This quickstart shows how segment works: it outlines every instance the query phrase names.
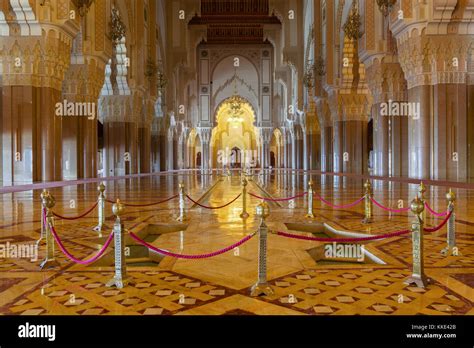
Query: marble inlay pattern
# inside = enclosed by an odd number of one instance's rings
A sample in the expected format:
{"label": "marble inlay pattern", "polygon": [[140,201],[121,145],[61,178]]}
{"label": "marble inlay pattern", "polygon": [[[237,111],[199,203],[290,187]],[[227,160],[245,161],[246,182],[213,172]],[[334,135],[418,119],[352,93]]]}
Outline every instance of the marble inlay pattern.
{"label": "marble inlay pattern", "polygon": [[[25,314],[38,315],[66,314],[71,315],[105,315],[130,314],[153,315],[243,315],[247,314],[272,315],[341,315],[364,314],[397,315],[410,314],[473,314],[474,239],[474,211],[470,207],[474,201],[474,192],[457,188],[456,223],[459,256],[444,257],[440,253],[446,242],[446,229],[425,236],[425,270],[432,283],[425,290],[407,286],[402,282],[411,272],[411,238],[407,236],[366,243],[365,248],[387,264],[317,264],[307,251],[322,243],[288,239],[272,234],[268,235],[268,278],[275,291],[274,296],[254,298],[249,296],[249,290],[257,278],[257,237],[237,249],[211,259],[199,260],[177,260],[166,256],[158,265],[127,267],[133,284],[123,289],[106,288],[104,284],[112,277],[114,267],[84,266],[72,264],[55,248],[60,268],[41,272],[38,266],[45,253],[44,243],[40,249],[38,262],[16,258],[0,258],[0,314],[13,315]],[[188,227],[185,231],[162,234],[152,244],[174,252],[192,254],[205,253],[226,247],[256,230],[259,222],[254,215],[254,208],[260,201],[249,197],[248,207],[251,217],[244,221],[240,218],[242,199],[221,210],[207,210],[197,207],[188,210]],[[241,190],[238,177],[219,179],[215,176],[177,175],[108,182],[107,194],[110,199],[118,198],[129,203],[151,202],[176,194],[178,182],[183,181],[190,196],[198,200],[212,185],[217,184],[200,202],[212,206],[222,205],[235,197]],[[39,238],[40,226],[39,191],[0,195],[0,243],[33,243]],[[335,210],[315,200],[315,221],[324,221],[338,228],[370,234],[377,234],[408,228],[413,218],[410,213],[402,214],[387,213],[374,207],[375,223],[368,225],[362,224],[363,204],[351,209]],[[92,229],[97,224],[97,211],[78,221],[56,220],[56,228],[66,247],[76,258],[85,259],[96,253],[103,242]],[[96,201],[97,193],[95,185],[85,185],[78,187],[64,187],[51,190],[57,201],[55,212],[71,216],[84,211]],[[178,212],[176,199],[156,207],[127,208],[124,217],[125,228],[133,231],[147,223],[174,223]],[[362,181],[353,179],[314,178],[316,191],[334,204],[344,204],[358,199],[363,194]],[[262,195],[259,185],[276,197],[286,197],[302,192],[309,178],[301,175],[274,175],[255,179],[248,185],[248,191]],[[286,230],[285,222],[309,222],[304,216],[308,205],[303,197],[293,203],[270,204],[271,214],[267,221],[270,230]],[[416,185],[375,183],[374,188],[376,199],[386,205],[395,206],[400,199],[407,205],[416,192]],[[445,210],[444,187],[430,187],[425,196],[436,211]],[[107,228],[103,235],[107,236],[113,223],[111,204],[106,204]],[[426,225],[435,226],[442,220],[428,215]],[[69,208],[72,199],[76,208]]]}

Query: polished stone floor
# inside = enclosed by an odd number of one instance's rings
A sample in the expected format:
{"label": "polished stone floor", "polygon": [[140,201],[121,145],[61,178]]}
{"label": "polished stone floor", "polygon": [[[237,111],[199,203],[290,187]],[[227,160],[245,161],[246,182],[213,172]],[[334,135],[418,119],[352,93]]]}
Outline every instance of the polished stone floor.
{"label": "polished stone floor", "polygon": [[[439,251],[445,246],[446,228],[425,236],[425,271],[431,282],[425,290],[405,285],[402,280],[411,274],[411,239],[408,235],[366,243],[364,249],[384,263],[318,262],[310,255],[323,243],[288,239],[270,233],[268,239],[268,279],[275,292],[273,296],[253,298],[248,294],[257,277],[258,241],[255,237],[238,248],[213,258],[198,260],[184,260],[165,257],[156,262],[143,261],[128,266],[128,273],[132,284],[122,289],[108,288],[104,285],[113,275],[112,259],[113,247],[98,263],[91,266],[76,265],[65,258],[56,247],[60,268],[40,272],[39,264],[45,252],[44,243],[40,248],[38,261],[18,258],[0,258],[0,315],[34,315],[69,314],[73,315],[160,314],[204,315],[213,314],[341,315],[360,314],[402,315],[409,314],[473,314],[474,282],[474,190],[454,189],[458,199],[456,205],[456,225],[459,256],[442,256]],[[248,197],[250,218],[241,220],[242,198],[222,209],[209,210],[187,203],[189,221],[175,232],[163,233],[150,243],[157,247],[178,253],[193,254],[207,253],[229,246],[258,229],[258,221],[253,211],[259,200]],[[240,176],[224,177],[198,174],[194,172],[107,182],[107,197],[134,204],[156,201],[177,194],[179,182],[184,182],[189,195],[204,205],[219,206],[235,198],[241,191]],[[335,228],[369,234],[377,234],[410,228],[411,213],[389,213],[374,207],[375,223],[362,225],[363,203],[351,209],[335,210],[315,200],[316,218],[312,221],[304,217],[307,205],[305,198],[299,198],[292,202],[271,203],[267,223],[271,231],[287,231],[287,223],[313,224],[322,220]],[[315,181],[315,191],[334,204],[343,204],[355,201],[363,195],[363,180],[354,178],[312,177],[298,173],[274,173],[255,177],[248,184],[248,191],[261,196],[287,197],[303,192],[309,179]],[[33,244],[40,236],[40,216],[39,191],[0,194],[0,244]],[[97,223],[97,210],[79,221],[56,220],[56,228],[67,249],[77,258],[86,259],[95,254],[110,231],[106,230],[101,239],[92,229]],[[126,229],[138,233],[151,224],[163,229],[177,227],[178,202],[174,200],[157,206],[142,208],[127,208],[124,217]],[[55,212],[70,216],[77,215],[92,205],[97,199],[96,183],[50,189],[56,200]],[[375,198],[385,205],[396,208],[401,201],[406,207],[417,192],[417,185],[376,181],[374,185]],[[445,194],[447,187],[427,187],[426,199],[436,211],[446,210]],[[443,220],[427,214],[427,225],[437,226]],[[107,226],[113,225],[111,205],[106,204]],[[310,234],[293,229],[292,233]]]}

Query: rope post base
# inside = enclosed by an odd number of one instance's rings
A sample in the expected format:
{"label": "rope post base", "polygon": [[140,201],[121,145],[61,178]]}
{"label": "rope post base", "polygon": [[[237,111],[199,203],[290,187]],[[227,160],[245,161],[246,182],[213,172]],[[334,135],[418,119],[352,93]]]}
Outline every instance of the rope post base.
{"label": "rope post base", "polygon": [[415,214],[416,218],[412,225],[412,254],[413,262],[412,275],[406,279],[404,283],[408,285],[415,284],[417,287],[424,288],[428,285],[428,280],[424,273],[424,260],[423,256],[424,252],[423,233],[424,227],[423,215],[424,207],[424,201],[417,196],[411,203],[411,211]]}
{"label": "rope post base", "polygon": [[120,289],[130,283],[130,282],[127,276],[126,266],[125,251],[125,229],[120,217],[123,213],[125,209],[123,203],[122,205],[117,198],[117,202],[112,206],[113,213],[116,217],[113,231],[114,233],[115,261],[115,274],[113,278],[105,284],[108,287],[116,287]]}
{"label": "rope post base", "polygon": [[265,223],[265,219],[269,216],[269,207],[267,203],[263,202],[256,207],[256,215],[261,218],[261,221],[258,232],[259,238],[258,270],[258,279],[257,283],[253,285],[251,289],[250,296],[255,297],[262,295],[270,296],[274,294],[274,291],[270,285],[267,281],[267,242],[268,228]]}
{"label": "rope post base", "polygon": [[242,212],[239,216],[243,219],[245,219],[249,217],[249,215],[247,211],[247,188],[248,183],[246,178],[244,177],[242,180],[242,203],[243,207]]}
{"label": "rope post base", "polygon": [[177,219],[176,220],[180,222],[184,222],[187,220],[186,207],[185,199],[186,197],[184,184],[180,182],[179,187],[179,215]]}
{"label": "rope post base", "polygon": [[459,254],[458,249],[456,245],[455,230],[455,217],[454,208],[456,197],[454,192],[450,189],[446,196],[448,203],[448,210],[451,214],[451,215],[447,223],[447,245],[441,252],[442,255],[447,256],[449,255],[454,256],[458,256]]}
{"label": "rope post base", "polygon": [[45,213],[46,223],[42,222],[45,226],[44,227],[46,246],[46,254],[45,259],[41,262],[40,267],[41,270],[53,268],[59,266],[59,262],[55,258],[55,250],[54,239],[52,235],[50,226],[54,226],[54,218],[52,210],[55,205],[55,200],[52,195],[48,194],[43,196],[42,199],[43,211],[47,212]]}
{"label": "rope post base", "polygon": [[372,213],[373,209],[372,202],[372,195],[373,195],[371,183],[368,179],[364,185],[365,191],[365,209],[364,207],[365,216],[363,220],[362,219],[362,223],[367,224],[372,223],[373,221],[373,217]]}
{"label": "rope post base", "polygon": [[311,181],[309,181],[308,186],[308,210],[306,215],[304,216],[307,218],[311,219],[315,218],[315,216],[313,210],[313,197],[314,193],[313,186],[313,182]]}
{"label": "rope post base", "polygon": [[105,191],[106,188],[103,182],[98,187],[99,194],[98,201],[98,225],[93,229],[94,231],[99,233],[99,237],[103,236],[102,235],[102,231],[106,229],[105,220],[105,198],[106,200]]}
{"label": "rope post base", "polygon": [[49,190],[48,192],[45,188],[40,195],[41,202],[42,206],[41,213],[41,228],[40,237],[37,241],[36,244],[38,247],[41,243],[41,241],[45,239],[46,231],[45,220],[46,222],[46,209],[44,208],[43,201],[44,197],[49,196]]}

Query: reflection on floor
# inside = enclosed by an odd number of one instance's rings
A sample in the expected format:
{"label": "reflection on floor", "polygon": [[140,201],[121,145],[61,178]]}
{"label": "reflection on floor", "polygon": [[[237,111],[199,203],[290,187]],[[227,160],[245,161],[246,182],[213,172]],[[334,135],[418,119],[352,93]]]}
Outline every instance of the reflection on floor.
{"label": "reflection on floor", "polygon": [[[474,314],[472,303],[474,298],[474,212],[470,206],[474,201],[474,191],[457,189],[456,220],[457,238],[460,255],[444,257],[439,252],[445,246],[446,229],[425,236],[425,271],[432,283],[424,290],[402,283],[411,272],[411,242],[410,235],[367,243],[364,247],[386,264],[369,264],[339,263],[317,264],[307,251],[322,243],[287,239],[270,233],[268,241],[268,277],[275,292],[274,296],[255,298],[249,297],[249,290],[257,278],[257,237],[235,250],[206,260],[178,260],[166,257],[158,264],[128,266],[128,272],[133,284],[121,290],[106,288],[104,284],[113,276],[113,267],[83,266],[71,264],[57,249],[56,254],[61,265],[60,269],[40,272],[38,266],[44,254],[44,245],[40,250],[39,261],[15,258],[0,258],[0,314],[12,315],[19,314],[41,315],[58,314],[85,315],[108,314],[184,315],[237,314],[319,315],[370,314]],[[178,253],[197,254],[213,251],[230,245],[257,229],[258,222],[252,212],[259,200],[248,199],[251,216],[245,222],[240,218],[242,199],[219,211],[193,207],[188,213],[190,220],[185,231],[162,234],[151,244]],[[124,202],[135,203],[151,202],[176,194],[179,181],[185,182],[189,195],[207,205],[218,206],[233,199],[241,190],[238,177],[203,176],[191,174],[160,176],[107,183],[107,194],[110,199],[120,197]],[[39,239],[40,191],[0,195],[0,244],[27,244]],[[362,225],[363,205],[347,210],[335,210],[315,202],[316,221],[324,221],[338,228],[370,234],[382,233],[409,228],[411,214],[389,214],[375,208],[375,224]],[[76,258],[85,259],[94,254],[100,247],[96,233],[92,231],[97,219],[95,213],[78,221],[56,221],[57,230],[65,245]],[[309,178],[303,175],[274,174],[263,177],[254,177],[247,190],[262,195],[262,188],[275,197],[287,197],[303,191]],[[57,200],[55,212],[74,216],[95,203],[97,193],[95,185],[89,184],[78,187],[67,187],[50,190]],[[336,179],[329,177],[314,177],[316,191],[335,204],[351,203],[363,194],[362,181],[354,179]],[[135,232],[150,223],[174,223],[177,215],[177,201],[171,201],[157,207],[126,208],[125,227]],[[270,205],[271,213],[268,222],[270,230],[286,230],[286,222],[308,222],[304,216],[306,201],[301,197],[292,209],[287,202]],[[395,207],[401,199],[406,206],[416,193],[417,185],[375,183],[374,188],[376,200]],[[445,187],[430,187],[426,194],[431,206],[438,211],[445,210]],[[428,216],[427,224],[436,226],[442,219]],[[114,224],[109,203],[107,207],[108,225]]]}

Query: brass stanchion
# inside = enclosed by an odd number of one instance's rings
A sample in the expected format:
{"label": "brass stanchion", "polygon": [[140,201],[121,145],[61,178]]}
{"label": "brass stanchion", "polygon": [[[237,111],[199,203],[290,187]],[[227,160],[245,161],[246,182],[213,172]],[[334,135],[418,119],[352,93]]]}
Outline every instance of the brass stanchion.
{"label": "brass stanchion", "polygon": [[308,211],[305,217],[307,218],[311,218],[311,219],[315,217],[313,210],[313,203],[314,197],[313,199],[314,192],[313,187],[313,183],[314,182],[310,181],[308,183]]}
{"label": "brass stanchion", "polygon": [[186,196],[185,191],[185,187],[183,183],[180,183],[179,186],[179,215],[177,219],[177,221],[183,222],[187,220],[186,211],[186,201],[185,203]]}
{"label": "brass stanchion", "polygon": [[55,200],[53,196],[49,194],[42,196],[42,201],[43,209],[46,209],[46,224],[44,227],[45,238],[46,244],[46,254],[45,258],[40,265],[40,269],[52,268],[60,265],[56,259],[55,261],[55,242],[51,231],[50,226],[54,226],[54,217],[52,211],[55,205]]}
{"label": "brass stanchion", "polygon": [[415,214],[416,218],[412,223],[412,252],[413,264],[412,275],[404,281],[408,285],[414,284],[418,287],[425,288],[428,282],[428,281],[424,273],[424,246],[423,239],[424,221],[422,217],[424,209],[424,201],[417,196],[411,203],[411,211]]}
{"label": "brass stanchion", "polygon": [[108,287],[113,287],[122,288],[131,282],[129,281],[127,275],[126,267],[125,250],[125,229],[120,216],[125,212],[125,208],[118,198],[116,204],[113,204],[112,210],[116,218],[113,230],[114,236],[115,262],[115,274],[113,278],[105,284]]}
{"label": "brass stanchion", "polygon": [[105,198],[106,200],[105,191],[106,187],[105,187],[104,183],[101,182],[98,187],[99,194],[98,201],[98,224],[93,230],[100,233],[99,234],[101,237],[101,233],[105,228]]}
{"label": "brass stanchion", "polygon": [[46,229],[45,222],[46,212],[44,208],[43,201],[44,197],[48,196],[50,192],[45,189],[44,188],[40,196],[42,206],[41,213],[41,227],[40,238],[37,240],[36,245],[39,246],[42,240],[45,239],[45,235]]}
{"label": "brass stanchion", "polygon": [[242,199],[243,209],[241,214],[240,215],[241,218],[245,219],[249,217],[249,215],[247,211],[247,187],[248,183],[245,177],[242,180]]}
{"label": "brass stanchion", "polygon": [[259,238],[258,270],[258,279],[257,283],[252,286],[250,296],[255,297],[262,295],[273,295],[274,291],[273,290],[267,281],[267,242],[268,228],[264,220],[269,216],[269,207],[267,203],[263,202],[256,207],[256,215],[261,218],[261,220],[258,232]]}
{"label": "brass stanchion", "polygon": [[365,191],[365,209],[364,207],[365,212],[365,216],[363,220],[362,219],[362,223],[366,224],[371,223],[373,222],[373,218],[372,211],[373,213],[372,199],[373,195],[372,188],[371,184],[369,180],[367,180],[364,185]]}
{"label": "brass stanchion", "polygon": [[[426,187],[422,181],[421,181],[419,186],[418,189],[418,196],[425,204],[425,197]],[[426,209],[424,209],[422,213],[422,218],[423,222],[426,222]]]}
{"label": "brass stanchion", "polygon": [[447,223],[447,246],[440,252],[446,256],[450,254],[453,256],[458,256],[458,249],[456,245],[455,230],[455,214],[454,212],[456,196],[454,192],[450,189],[446,196],[448,203],[448,210],[451,215]]}

